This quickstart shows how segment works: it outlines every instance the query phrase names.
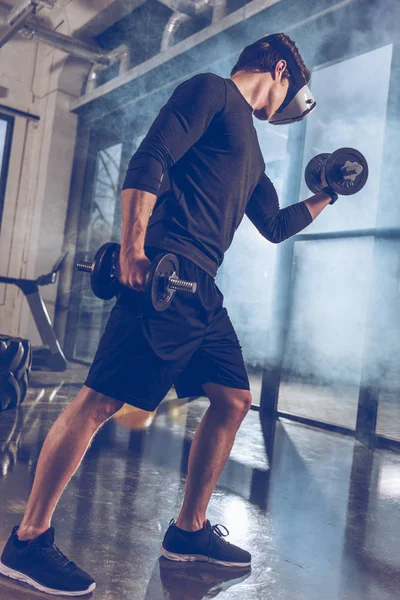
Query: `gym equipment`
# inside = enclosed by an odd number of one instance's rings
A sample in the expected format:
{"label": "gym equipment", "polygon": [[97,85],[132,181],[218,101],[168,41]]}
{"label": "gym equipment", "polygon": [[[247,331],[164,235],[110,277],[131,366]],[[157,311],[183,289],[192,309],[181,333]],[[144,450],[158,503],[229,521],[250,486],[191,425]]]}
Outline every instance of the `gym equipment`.
{"label": "gym equipment", "polygon": [[366,159],[359,151],[352,148],[341,148],[332,153],[323,153],[316,156],[310,160],[305,170],[305,180],[308,187],[312,192],[317,193],[328,187],[337,194],[342,195],[352,195],[359,192],[363,188],[367,181],[368,177],[368,165]]}
{"label": "gym equipment", "polygon": [[0,411],[14,408],[23,402],[26,395],[32,363],[32,350],[29,340],[11,336],[0,335]]}
{"label": "gym equipment", "polygon": [[47,310],[40,293],[39,286],[56,283],[57,275],[68,252],[65,252],[57,261],[49,273],[41,275],[36,280],[0,276],[0,283],[11,284],[17,285],[23,292],[29,304],[36,325],[44,345],[39,347],[32,347],[32,370],[40,370],[65,371],[67,368],[67,362],[61,348],[55,333]]}
{"label": "gym equipment", "polygon": [[[177,257],[170,253],[163,254],[159,253],[152,262],[152,266],[146,275],[145,286],[145,291],[155,310],[162,312],[169,306],[176,291],[180,291],[188,293],[196,293],[197,283],[179,279],[179,265]],[[93,262],[86,261],[77,263],[77,268],[81,271],[90,273],[92,291],[98,297],[104,300],[110,299],[118,294],[122,287],[116,275],[116,267],[119,257],[120,245],[116,243],[105,243],[97,252]]]}

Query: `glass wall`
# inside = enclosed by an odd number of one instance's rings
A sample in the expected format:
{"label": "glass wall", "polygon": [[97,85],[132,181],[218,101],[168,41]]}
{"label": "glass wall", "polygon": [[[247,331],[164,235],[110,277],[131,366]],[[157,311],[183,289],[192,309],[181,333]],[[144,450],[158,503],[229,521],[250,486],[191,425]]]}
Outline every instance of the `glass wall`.
{"label": "glass wall", "polygon": [[293,263],[291,296],[291,311],[283,358],[279,405],[279,410],[355,429],[362,367],[369,293],[371,281],[371,265],[373,258],[373,238],[342,239],[295,242]]}
{"label": "glass wall", "polygon": [[[340,147],[356,147],[366,156],[370,169],[370,177],[364,189],[355,196],[343,197],[333,206],[328,206],[294,245],[290,310],[283,356],[282,378],[279,395],[279,410],[305,417],[355,429],[365,344],[371,317],[367,312],[371,297],[372,274],[374,261],[374,237],[343,237],[342,232],[375,229],[377,217],[392,51],[392,45],[384,47],[316,71],[312,78],[312,88],[319,105],[315,112],[307,121],[304,148],[303,173],[307,163],[314,155],[324,152],[331,152]],[[310,195],[303,180],[300,195],[302,199]],[[369,85],[374,72],[374,86]]]}
{"label": "glass wall", "polygon": [[3,209],[7,178],[9,160],[11,148],[12,134],[14,120],[13,117],[6,115],[0,113],[0,230],[2,219]]}
{"label": "glass wall", "polygon": [[379,391],[379,405],[376,432],[388,438],[400,441],[400,399],[399,395],[400,385],[400,303],[399,299],[400,287],[400,240],[385,239],[380,241],[379,247],[381,267],[378,274],[379,278],[376,296],[371,310],[372,316],[377,325],[372,344],[376,348],[375,377]]}
{"label": "glass wall", "polygon": [[[86,242],[85,247],[87,260],[92,260],[96,252],[103,244],[112,240],[115,216],[119,193],[119,183],[122,143],[118,143],[98,151],[95,164],[95,172],[93,188],[90,204],[88,208],[88,221]],[[81,278],[82,283],[80,299],[77,329],[74,352],[74,358],[88,361],[92,360],[102,333],[105,319],[114,301],[104,301],[94,296],[90,284],[90,277],[84,273]]]}
{"label": "glass wall", "polygon": [[5,146],[6,140],[6,136],[8,125],[8,121],[3,118],[1,114],[0,117],[0,167],[1,167],[3,160]]}
{"label": "glass wall", "polygon": [[89,232],[87,243],[87,248],[88,252],[98,249],[101,244],[110,240],[112,236],[116,201],[117,199],[122,143],[119,143],[98,152],[97,159],[94,189],[90,211]]}

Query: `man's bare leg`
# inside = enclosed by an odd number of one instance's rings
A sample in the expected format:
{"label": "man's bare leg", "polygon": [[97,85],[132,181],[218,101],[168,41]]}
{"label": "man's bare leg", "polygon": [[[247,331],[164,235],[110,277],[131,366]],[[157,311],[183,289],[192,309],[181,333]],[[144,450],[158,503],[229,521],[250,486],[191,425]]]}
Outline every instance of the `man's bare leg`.
{"label": "man's bare leg", "polygon": [[49,528],[52,516],[58,501],[72,476],[78,468],[94,436],[103,423],[122,407],[123,403],[112,398],[101,394],[84,385],[76,397],[59,416],[49,431],[42,448],[37,465],[33,486],[23,519],[18,531],[18,537],[21,541],[35,538]]}
{"label": "man's bare leg", "polygon": [[249,391],[224,387],[213,383],[205,383],[203,387],[210,401],[210,405],[201,422],[195,434],[190,451],[186,486],[183,505],[176,524],[179,528],[189,531],[195,531],[201,528],[206,518],[206,511],[210,498],[231,451],[237,431],[243,419],[251,406],[251,395]]}

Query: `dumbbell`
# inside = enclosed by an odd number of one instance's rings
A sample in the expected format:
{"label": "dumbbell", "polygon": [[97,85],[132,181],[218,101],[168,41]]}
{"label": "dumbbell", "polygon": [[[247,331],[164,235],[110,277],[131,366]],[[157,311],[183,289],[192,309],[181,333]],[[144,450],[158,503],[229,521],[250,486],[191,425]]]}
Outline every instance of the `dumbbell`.
{"label": "dumbbell", "polygon": [[[169,306],[176,291],[195,293],[197,288],[197,283],[179,279],[179,265],[177,257],[170,253],[159,253],[152,262],[151,269],[146,273],[145,286],[145,292],[156,311],[163,311]],[[99,298],[107,300],[117,295],[123,287],[118,280],[116,273],[116,266],[119,259],[120,245],[116,243],[105,243],[97,252],[93,262],[86,261],[77,263],[77,268],[90,274],[91,287],[94,294]]]}
{"label": "dumbbell", "polygon": [[366,160],[362,153],[352,148],[341,148],[332,153],[323,153],[318,155],[311,159],[306,168],[305,173],[305,180],[308,187],[312,192],[316,193],[328,187],[337,194],[342,195],[352,195],[360,191],[366,183],[368,178],[368,165]]}

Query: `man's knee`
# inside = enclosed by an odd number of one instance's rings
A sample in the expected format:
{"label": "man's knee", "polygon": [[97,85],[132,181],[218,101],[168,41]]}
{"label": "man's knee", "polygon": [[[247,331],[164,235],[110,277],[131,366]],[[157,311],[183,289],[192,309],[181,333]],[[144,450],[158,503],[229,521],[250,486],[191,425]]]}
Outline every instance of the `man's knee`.
{"label": "man's knee", "polygon": [[226,414],[230,413],[242,417],[246,415],[250,408],[252,403],[252,398],[250,390],[246,390],[230,388],[212,383],[207,383],[203,386],[213,408],[223,411]]}
{"label": "man's knee", "polygon": [[109,396],[105,395],[85,386],[84,385],[77,399],[81,405],[82,410],[86,413],[86,417],[100,424],[104,422],[121,409],[124,403]]}
{"label": "man's knee", "polygon": [[231,398],[232,407],[236,412],[245,415],[250,410],[252,403],[252,398],[251,394],[249,390],[240,390],[240,393],[233,395],[232,400]]}

